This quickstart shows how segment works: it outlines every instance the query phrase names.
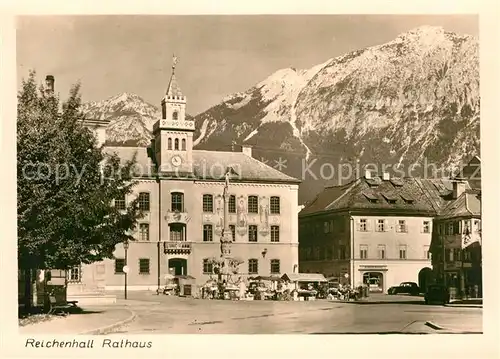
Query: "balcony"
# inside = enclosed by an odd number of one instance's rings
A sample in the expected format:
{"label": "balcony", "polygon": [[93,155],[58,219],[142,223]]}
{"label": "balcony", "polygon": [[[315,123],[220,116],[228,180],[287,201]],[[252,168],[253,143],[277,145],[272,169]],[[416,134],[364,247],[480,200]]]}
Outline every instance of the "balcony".
{"label": "balcony", "polygon": [[172,211],[168,211],[166,217],[165,215],[165,220],[169,223],[179,223],[186,224],[190,221],[190,217],[187,212]]}
{"label": "balcony", "polygon": [[153,132],[157,131],[159,129],[169,129],[186,130],[190,130],[194,131],[195,129],[195,122],[191,120],[183,120],[185,121],[177,120],[171,120],[161,119],[161,120],[155,123],[153,127]]}
{"label": "balcony", "polygon": [[164,242],[164,253],[167,254],[190,254],[192,249],[192,244],[191,242],[179,241],[170,241],[168,242]]}

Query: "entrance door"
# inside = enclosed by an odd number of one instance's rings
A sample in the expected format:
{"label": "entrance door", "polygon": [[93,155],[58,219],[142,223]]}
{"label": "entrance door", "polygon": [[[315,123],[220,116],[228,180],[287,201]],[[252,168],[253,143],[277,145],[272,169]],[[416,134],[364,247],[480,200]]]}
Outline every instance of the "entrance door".
{"label": "entrance door", "polygon": [[383,273],[379,272],[367,272],[363,274],[363,282],[369,286],[369,291],[372,292],[383,292]]}
{"label": "entrance door", "polygon": [[171,274],[176,275],[187,275],[187,261],[186,259],[178,258],[173,258],[168,260],[168,266],[169,270],[172,269],[172,270]]}

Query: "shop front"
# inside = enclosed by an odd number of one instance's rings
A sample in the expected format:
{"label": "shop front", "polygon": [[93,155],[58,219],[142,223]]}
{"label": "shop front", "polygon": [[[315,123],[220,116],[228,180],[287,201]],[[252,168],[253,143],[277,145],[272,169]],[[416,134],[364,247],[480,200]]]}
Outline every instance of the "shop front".
{"label": "shop front", "polygon": [[474,266],[470,263],[456,261],[451,263],[446,263],[445,268],[445,284],[449,289],[451,299],[474,298],[482,298],[482,275],[481,268]]}
{"label": "shop front", "polygon": [[361,272],[362,276],[362,282],[367,285],[371,293],[380,293],[384,292],[385,288],[385,274],[387,271],[387,266],[383,265],[360,265],[359,271]]}

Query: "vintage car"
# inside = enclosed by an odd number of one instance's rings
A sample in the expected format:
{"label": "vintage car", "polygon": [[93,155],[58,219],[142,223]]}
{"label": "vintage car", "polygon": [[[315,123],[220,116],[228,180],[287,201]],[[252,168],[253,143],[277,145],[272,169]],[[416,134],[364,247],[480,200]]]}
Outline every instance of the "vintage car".
{"label": "vintage car", "polygon": [[389,288],[388,293],[389,295],[404,294],[412,295],[416,296],[420,294],[420,289],[416,283],[412,282],[402,282],[400,285],[391,287]]}
{"label": "vintage car", "polygon": [[425,299],[425,304],[430,304],[434,303],[441,304],[448,304],[450,301],[450,294],[447,287],[437,284],[432,285],[428,286],[424,297]]}

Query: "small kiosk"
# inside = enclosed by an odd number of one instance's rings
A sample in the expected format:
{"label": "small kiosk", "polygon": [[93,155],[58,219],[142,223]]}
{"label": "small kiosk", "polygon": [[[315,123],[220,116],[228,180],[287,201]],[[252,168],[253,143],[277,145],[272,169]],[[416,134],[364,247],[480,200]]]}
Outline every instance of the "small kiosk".
{"label": "small kiosk", "polygon": [[289,289],[298,294],[294,295],[294,299],[299,300],[308,300],[315,299],[318,294],[320,285],[327,284],[327,280],[323,274],[315,273],[292,273],[290,274],[285,274],[280,278],[288,283]]}

